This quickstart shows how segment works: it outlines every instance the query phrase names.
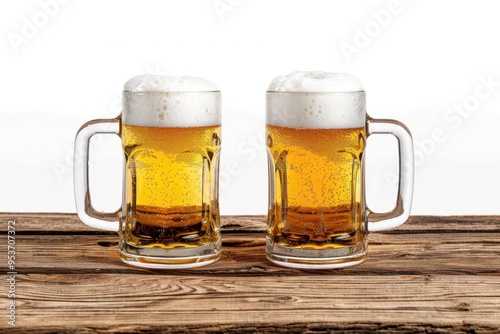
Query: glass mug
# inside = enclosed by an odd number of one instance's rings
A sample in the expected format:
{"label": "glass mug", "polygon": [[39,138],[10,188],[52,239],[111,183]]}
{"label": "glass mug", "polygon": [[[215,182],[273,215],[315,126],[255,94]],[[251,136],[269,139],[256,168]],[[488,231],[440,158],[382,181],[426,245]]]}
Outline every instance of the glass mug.
{"label": "glass mug", "polygon": [[[266,252],[269,260],[283,266],[299,268],[339,268],[361,263],[366,259],[368,242],[367,235],[369,231],[378,231],[396,227],[404,223],[409,218],[413,189],[413,147],[411,133],[402,123],[392,120],[374,120],[366,114],[364,89],[359,79],[347,74],[297,71],[285,76],[278,77],[271,82],[266,97],[266,116],[269,177],[269,206],[266,239]],[[374,213],[367,209],[364,186],[364,154],[367,139],[373,134],[390,134],[396,137],[399,143],[399,187],[396,206],[392,211],[385,213]]]}
{"label": "glass mug", "polygon": [[[74,162],[74,184],[77,213],[82,221],[89,226],[119,232],[119,248],[121,259],[125,262],[136,266],[154,268],[185,268],[201,266],[214,262],[220,258],[221,252],[220,220],[218,198],[218,175],[221,138],[221,94],[215,85],[203,79],[188,77],[172,77],[153,75],[141,75],[128,80],[124,87],[121,115],[114,119],[90,121],[82,126],[76,135]],[[113,213],[98,213],[92,206],[88,183],[88,154],[90,137],[99,132],[120,135],[125,158],[123,184],[123,199],[121,209]]]}

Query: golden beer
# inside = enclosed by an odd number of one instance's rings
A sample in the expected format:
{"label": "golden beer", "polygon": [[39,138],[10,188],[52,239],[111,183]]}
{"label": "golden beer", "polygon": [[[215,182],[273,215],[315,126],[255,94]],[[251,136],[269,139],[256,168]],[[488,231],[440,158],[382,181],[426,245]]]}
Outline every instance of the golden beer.
{"label": "golden beer", "polygon": [[271,248],[281,247],[309,250],[326,250],[352,246],[364,241],[365,233],[359,233],[364,221],[362,204],[361,183],[361,159],[365,146],[365,127],[338,129],[311,129],[295,128],[267,125],[267,145],[269,153],[270,175],[275,174],[271,178],[271,192],[275,197],[270,203],[268,218],[267,237]]}
{"label": "golden beer", "polygon": [[124,217],[122,217],[122,230],[123,248],[132,253],[137,249],[155,248],[179,250],[220,243],[220,227],[217,196],[218,169],[220,146],[220,126],[180,127],[161,127],[135,126],[123,124],[121,130],[122,143],[125,154]]}

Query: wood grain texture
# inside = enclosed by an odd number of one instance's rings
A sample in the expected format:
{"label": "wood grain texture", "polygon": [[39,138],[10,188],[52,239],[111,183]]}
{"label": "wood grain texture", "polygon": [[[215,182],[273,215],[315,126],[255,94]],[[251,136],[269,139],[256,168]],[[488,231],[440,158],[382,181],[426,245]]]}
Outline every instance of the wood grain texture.
{"label": "wood grain texture", "polygon": [[292,323],[388,323],[446,326],[479,325],[492,328],[498,327],[498,299],[500,288],[496,277],[429,275],[398,276],[390,278],[379,276],[353,276],[347,277],[340,275],[322,276],[306,274],[290,277],[233,277],[174,275],[165,273],[160,275],[142,275],[88,274],[20,275],[18,283],[18,307],[19,327],[30,327],[37,326],[43,329],[44,324],[63,324],[68,327],[113,325],[132,326],[148,324],[152,326],[177,326],[210,324],[214,325],[267,326],[280,327]]}
{"label": "wood grain texture", "polygon": [[[500,275],[500,241],[498,237],[490,233],[421,234],[410,237],[405,234],[372,234],[369,238],[369,258],[361,265],[339,270],[318,270],[318,274],[329,275],[337,273],[348,275],[369,274],[373,275],[414,274],[481,274]],[[157,271],[128,266],[121,262],[118,253],[118,235],[17,235],[16,269],[20,273],[91,273],[95,272],[108,273],[129,273],[133,272],[156,273]],[[223,234],[223,251],[221,260],[209,266],[175,271],[179,275],[195,273],[201,275],[215,274],[226,275],[239,274],[259,276],[264,274],[283,275],[299,275],[301,271],[289,269],[274,265],[265,259],[265,238],[263,233],[229,234]]]}
{"label": "wood grain texture", "polygon": [[[159,332],[182,333],[188,332],[199,333],[328,333],[333,331],[347,333],[500,333],[500,216],[460,217],[412,217],[409,222],[397,230],[370,234],[369,257],[363,264],[349,268],[333,270],[293,270],[274,265],[265,259],[265,216],[223,217],[223,254],[221,260],[209,266],[186,270],[151,270],[132,267],[121,262],[118,255],[118,237],[116,233],[102,232],[87,227],[73,214],[34,214],[4,213],[0,216],[2,245],[6,239],[5,222],[16,218],[16,281],[17,327],[7,326],[5,306],[0,313],[0,332],[11,333],[155,333]],[[0,282],[0,305],[7,305],[8,280],[3,278]],[[0,254],[0,258],[7,258],[3,245]]]}

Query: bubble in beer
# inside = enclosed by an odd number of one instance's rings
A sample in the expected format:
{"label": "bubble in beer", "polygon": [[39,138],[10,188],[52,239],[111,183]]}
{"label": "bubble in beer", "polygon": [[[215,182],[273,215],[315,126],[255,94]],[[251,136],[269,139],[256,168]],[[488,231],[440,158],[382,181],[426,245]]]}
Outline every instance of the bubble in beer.
{"label": "bubble in beer", "polygon": [[124,124],[139,126],[166,127],[190,127],[219,125],[221,121],[221,99],[220,92],[216,85],[202,78],[182,76],[178,77],[149,74],[143,74],[132,78],[125,83],[123,93],[123,101],[122,120]]}
{"label": "bubble in beer", "polygon": [[366,106],[364,89],[359,79],[351,75],[342,73],[296,71],[287,75],[277,77],[270,83],[267,93],[267,106],[266,123],[271,125],[294,128],[326,128],[333,129],[354,128],[364,126],[366,118]]}

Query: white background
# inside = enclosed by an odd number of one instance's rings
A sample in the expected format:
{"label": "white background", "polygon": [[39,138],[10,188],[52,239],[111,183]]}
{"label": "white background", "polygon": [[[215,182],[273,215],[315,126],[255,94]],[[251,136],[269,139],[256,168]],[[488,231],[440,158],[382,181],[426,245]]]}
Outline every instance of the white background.
{"label": "white background", "polygon": [[[2,1],[0,5],[0,137],[2,145],[0,157],[0,212],[74,212],[72,177],[72,150],[75,133],[82,124],[93,118],[113,118],[120,113],[121,88],[127,79],[141,73],[200,76],[213,82],[221,89],[223,98],[223,149],[220,199],[222,214],[265,214],[267,209],[267,171],[263,137],[266,87],[274,77],[296,70],[320,70],[352,73],[362,80],[367,93],[367,110],[373,118],[397,118],[411,129],[416,147],[416,171],[413,214],[453,215],[458,214],[500,214],[500,151],[497,130],[500,119],[500,25],[498,1],[260,1],[238,0],[170,1],[83,1]],[[92,191],[96,208],[114,212],[121,201],[121,156],[119,139],[107,136],[94,140],[92,151]],[[368,194],[370,207],[379,210],[389,210],[394,199],[395,144],[393,140],[374,137],[368,151]]]}

